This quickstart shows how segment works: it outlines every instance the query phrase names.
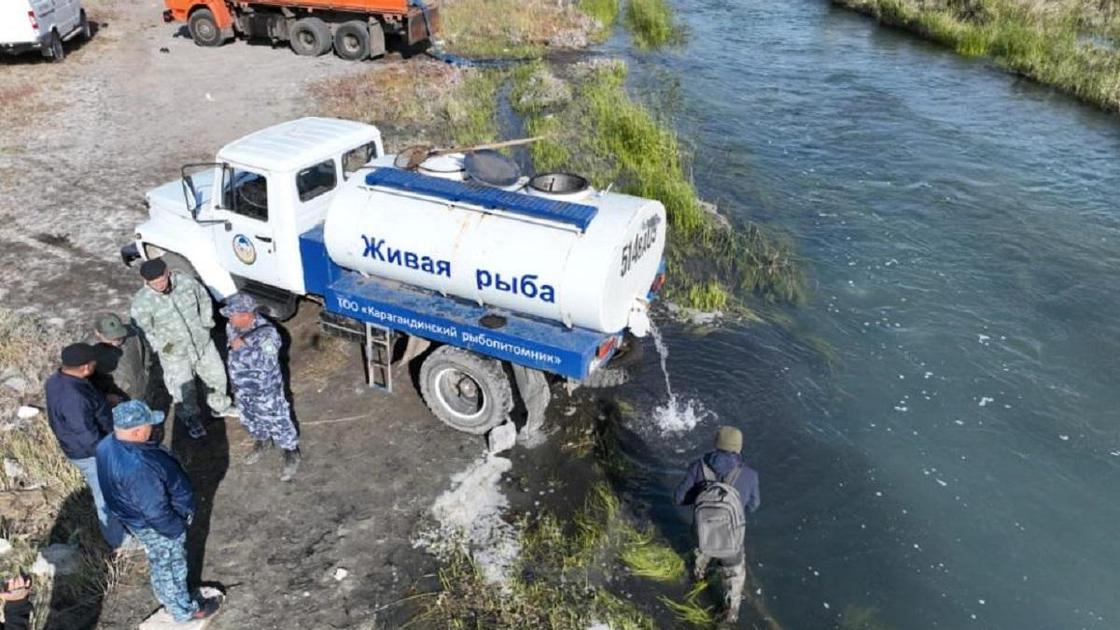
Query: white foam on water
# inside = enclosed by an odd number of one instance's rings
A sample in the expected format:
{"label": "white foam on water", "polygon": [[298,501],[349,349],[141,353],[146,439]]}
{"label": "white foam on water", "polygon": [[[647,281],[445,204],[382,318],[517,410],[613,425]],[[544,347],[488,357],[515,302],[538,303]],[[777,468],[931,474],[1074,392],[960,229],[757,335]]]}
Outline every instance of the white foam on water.
{"label": "white foam on water", "polygon": [[463,550],[470,554],[487,582],[504,587],[508,584],[508,579],[521,551],[516,532],[502,517],[509,504],[499,485],[502,475],[511,469],[513,463],[509,459],[490,455],[475,461],[464,471],[451,477],[452,487],[437,498],[430,508],[430,513],[438,522],[438,527],[421,533],[414,542],[414,546],[423,548],[444,560],[457,550]]}
{"label": "white foam on water", "polygon": [[668,396],[667,403],[655,407],[652,413],[652,420],[663,436],[684,433],[692,430],[701,422],[706,419],[715,417],[714,413],[706,409],[701,402],[691,398],[685,399],[679,398],[673,391],[667,367],[668,349],[658,328],[651,323],[650,331],[660,358],[660,364],[664,379]]}

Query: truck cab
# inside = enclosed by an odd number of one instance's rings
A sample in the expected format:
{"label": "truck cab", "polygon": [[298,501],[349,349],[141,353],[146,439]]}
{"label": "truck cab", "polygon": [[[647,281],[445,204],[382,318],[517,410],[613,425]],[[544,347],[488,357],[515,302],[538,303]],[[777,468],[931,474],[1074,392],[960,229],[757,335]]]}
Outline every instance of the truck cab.
{"label": "truck cab", "polygon": [[135,241],[122,252],[127,262],[136,257],[147,259],[166,255],[173,265],[197,274],[218,301],[243,289],[258,295],[281,320],[294,313],[296,299],[306,293],[299,249],[299,235],[323,220],[328,205],[337,190],[368,162],[383,154],[382,136],[376,127],[356,122],[322,118],[304,118],[270,127],[229,143],[219,151],[214,162],[184,165],[180,179],[159,186],[145,194],[150,218],[136,228]]}

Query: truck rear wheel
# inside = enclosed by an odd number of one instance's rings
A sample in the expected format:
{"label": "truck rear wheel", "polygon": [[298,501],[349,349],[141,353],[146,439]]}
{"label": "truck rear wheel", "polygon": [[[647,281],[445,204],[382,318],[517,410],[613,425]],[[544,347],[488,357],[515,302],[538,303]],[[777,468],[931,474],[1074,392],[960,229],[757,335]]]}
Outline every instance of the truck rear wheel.
{"label": "truck rear wheel", "polygon": [[500,362],[453,346],[441,346],[429,355],[421,366],[419,377],[422,396],[434,415],[446,424],[458,430],[475,435],[481,435],[508,420],[513,406],[513,398],[510,382]]}
{"label": "truck rear wheel", "polygon": [[334,36],[334,49],[337,56],[343,59],[353,61],[360,61],[368,58],[370,54],[370,43],[369,28],[366,23],[354,20],[342,24],[337,27]]}
{"label": "truck rear wheel", "polygon": [[297,20],[290,30],[290,46],[295,53],[302,56],[319,56],[329,51],[332,45],[332,39],[329,27],[320,18],[310,17]]}
{"label": "truck rear wheel", "polygon": [[81,38],[85,41],[89,41],[92,37],[92,29],[87,17],[85,10],[81,10],[80,15],[80,22],[79,26]]}
{"label": "truck rear wheel", "polygon": [[224,41],[224,37],[211,10],[206,8],[202,8],[193,12],[188,19],[188,30],[195,44],[204,47],[212,47],[220,45]]}

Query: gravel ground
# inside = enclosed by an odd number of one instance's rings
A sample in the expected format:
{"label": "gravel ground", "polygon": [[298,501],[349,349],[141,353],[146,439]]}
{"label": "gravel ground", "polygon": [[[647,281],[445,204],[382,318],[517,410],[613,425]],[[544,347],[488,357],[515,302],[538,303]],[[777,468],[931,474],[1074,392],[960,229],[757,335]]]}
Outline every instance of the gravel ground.
{"label": "gravel ground", "polygon": [[[177,177],[180,164],[209,159],[221,145],[248,132],[316,110],[303,89],[312,80],[403,63],[399,56],[357,66],[329,56],[313,59],[296,57],[288,49],[237,42],[213,49],[195,47],[176,26],[161,23],[162,3],[156,1],[92,0],[85,5],[100,30],[90,43],[69,45],[70,55],[63,64],[46,64],[33,57],[0,64],[0,93],[7,111],[0,136],[0,298],[4,307],[38,315],[57,325],[85,327],[93,312],[109,308],[123,312],[140,279],[122,266],[116,253],[145,215],[141,202],[144,190]],[[305,461],[298,479],[287,485],[278,481],[279,459],[266,459],[250,468],[240,462],[250,443],[237,421],[214,422],[205,441],[192,442],[174,433],[171,445],[185,460],[204,508],[191,532],[192,573],[227,587],[230,600],[213,628],[394,627],[407,613],[407,605],[393,604],[412,588],[433,589],[434,561],[409,543],[423,512],[448,485],[449,475],[466,467],[483,449],[482,441],[447,429],[429,414],[404,373],[398,373],[398,392],[389,397],[372,394],[364,386],[357,348],[318,336],[314,304],[307,304],[289,326],[292,397],[301,428]],[[156,607],[142,570],[126,576],[102,604],[100,627],[132,628]]]}

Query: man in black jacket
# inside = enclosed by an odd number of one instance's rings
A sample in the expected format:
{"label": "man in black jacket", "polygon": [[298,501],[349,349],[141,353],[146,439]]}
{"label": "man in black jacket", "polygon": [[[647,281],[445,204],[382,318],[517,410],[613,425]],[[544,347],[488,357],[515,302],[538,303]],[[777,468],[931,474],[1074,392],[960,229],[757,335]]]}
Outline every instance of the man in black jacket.
{"label": "man in black jacket", "polygon": [[95,452],[98,442],[113,430],[112,413],[107,399],[89,380],[96,370],[96,349],[88,344],[78,343],[65,347],[61,354],[62,367],[46,381],[45,390],[48,422],[64,454],[82,473],[92,493],[102,533],[107,544],[116,550],[125,540],[125,529],[119,520],[107,511],[97,475]]}

